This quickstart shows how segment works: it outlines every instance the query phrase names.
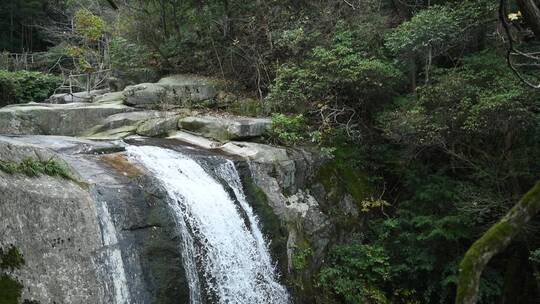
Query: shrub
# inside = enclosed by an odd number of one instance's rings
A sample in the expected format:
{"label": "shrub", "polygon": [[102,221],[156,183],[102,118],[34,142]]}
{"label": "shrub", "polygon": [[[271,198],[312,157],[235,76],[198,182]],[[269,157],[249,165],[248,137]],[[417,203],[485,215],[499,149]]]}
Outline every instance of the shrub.
{"label": "shrub", "polygon": [[385,249],[379,246],[375,246],[357,243],[347,244],[334,247],[330,253],[329,261],[325,267],[321,270],[319,277],[319,283],[324,290],[339,297],[343,303],[390,303],[381,288],[383,284],[392,278],[392,269],[389,260],[390,258]]}
{"label": "shrub", "polygon": [[22,71],[16,72],[11,72],[0,70],[0,106],[10,104],[34,102],[41,102],[47,98],[61,85],[62,81],[60,77],[53,75],[37,72]]}
{"label": "shrub", "polygon": [[307,128],[305,120],[303,115],[289,116],[282,114],[273,114],[272,119],[272,124],[270,132],[270,138],[273,142],[286,145],[293,145],[299,143],[307,138]]}

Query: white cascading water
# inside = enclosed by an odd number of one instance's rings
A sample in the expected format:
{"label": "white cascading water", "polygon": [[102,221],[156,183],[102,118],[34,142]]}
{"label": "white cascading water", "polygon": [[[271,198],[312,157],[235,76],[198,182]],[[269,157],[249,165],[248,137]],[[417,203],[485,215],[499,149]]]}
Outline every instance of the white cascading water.
{"label": "white cascading water", "polygon": [[[178,228],[183,238],[182,251],[187,280],[190,286],[191,304],[201,303],[201,284],[198,280],[196,265],[200,265],[207,292],[217,303],[240,304],[266,303],[271,304],[289,304],[289,297],[285,288],[277,282],[275,268],[272,264],[266,243],[258,226],[258,221],[245,198],[237,172],[232,163],[228,162],[215,169],[217,174],[228,183],[235,193],[239,207],[220,183],[204,170],[202,166],[187,156],[173,150],[150,146],[127,146],[128,156],[147,168],[162,184],[168,193],[171,207],[176,217]],[[240,208],[247,218],[247,224],[237,208]],[[197,239],[197,247],[193,238]]]}
{"label": "white cascading water", "polygon": [[113,292],[115,304],[126,304],[130,303],[130,296],[122,258],[120,249],[118,247],[117,232],[112,220],[106,202],[99,202],[97,207],[98,207],[99,218],[101,226],[102,241],[106,249],[106,265],[111,278],[114,290]]}

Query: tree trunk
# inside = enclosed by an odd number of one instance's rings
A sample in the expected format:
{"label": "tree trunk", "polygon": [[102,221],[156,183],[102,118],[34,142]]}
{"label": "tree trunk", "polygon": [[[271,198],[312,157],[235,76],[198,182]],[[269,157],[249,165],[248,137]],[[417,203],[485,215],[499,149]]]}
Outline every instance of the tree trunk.
{"label": "tree trunk", "polygon": [[540,39],[540,10],[538,4],[536,0],[516,0],[522,14],[526,23],[531,29],[535,35],[537,39]]}
{"label": "tree trunk", "polygon": [[483,270],[491,258],[506,248],[512,240],[530,220],[533,217],[540,211],[540,180],[499,222],[495,224],[479,239],[469,248],[459,266],[459,275],[456,299],[455,304],[472,304],[476,303],[481,275]]}

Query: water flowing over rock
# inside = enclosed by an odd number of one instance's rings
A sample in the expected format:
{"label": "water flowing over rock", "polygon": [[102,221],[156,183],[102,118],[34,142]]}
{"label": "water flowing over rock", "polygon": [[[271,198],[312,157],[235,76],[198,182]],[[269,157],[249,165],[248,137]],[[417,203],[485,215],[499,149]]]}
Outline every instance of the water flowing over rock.
{"label": "water flowing over rock", "polygon": [[[36,300],[42,303],[133,303],[250,304],[315,303],[309,296],[310,289],[332,242],[340,233],[335,214],[335,205],[348,212],[342,218],[359,217],[355,199],[344,189],[332,168],[319,172],[325,160],[318,153],[302,148],[288,148],[246,141],[251,139],[262,140],[271,123],[270,119],[243,117],[185,108],[165,111],[153,95],[143,90],[134,93],[143,106],[132,107],[125,105],[128,89],[123,92],[110,93],[96,97],[93,103],[11,105],[0,109],[0,135],[0,156],[0,164],[19,164],[29,159],[41,162],[56,161],[68,170],[71,178],[67,179],[57,176],[31,176],[0,169],[0,247],[14,246],[20,249],[26,261],[24,267],[8,274],[23,284],[23,299]],[[171,94],[182,94],[183,102],[212,97],[217,89],[203,78],[172,76],[150,86]],[[295,268],[292,262],[299,253],[306,257],[305,269]]]}
{"label": "water flowing over rock", "polygon": [[[275,273],[266,244],[252,210],[245,199],[238,176],[232,164],[227,162],[217,167],[217,171],[232,189],[234,193],[228,193],[220,183],[210,175],[195,161],[177,152],[160,148],[159,147],[128,147],[127,151],[131,157],[141,163],[156,176],[167,190],[170,200],[170,204],[176,215],[179,229],[183,237],[183,252],[195,254],[195,261],[184,260],[191,288],[199,290],[216,303],[288,303],[288,296],[285,288],[276,281]],[[202,283],[197,279],[197,269],[192,269],[196,265],[202,265]],[[192,303],[197,303],[199,299],[192,299]]]}

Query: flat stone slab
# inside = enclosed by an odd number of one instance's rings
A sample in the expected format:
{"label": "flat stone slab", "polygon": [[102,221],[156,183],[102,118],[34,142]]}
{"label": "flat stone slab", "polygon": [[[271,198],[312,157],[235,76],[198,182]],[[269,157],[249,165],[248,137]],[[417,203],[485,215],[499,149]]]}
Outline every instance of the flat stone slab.
{"label": "flat stone slab", "polygon": [[151,119],[144,122],[137,127],[136,134],[143,136],[154,137],[168,134],[169,132],[177,130],[178,122],[180,116],[174,116],[158,118]]}
{"label": "flat stone slab", "polygon": [[30,104],[11,105],[0,109],[0,134],[27,135],[59,135],[74,136],[83,134],[86,131],[99,124],[106,118],[115,114],[135,111],[135,109],[124,105],[116,104],[71,103],[69,104],[56,104],[28,103]]}
{"label": "flat stone slab", "polygon": [[53,95],[47,99],[47,102],[55,104],[63,104],[77,102],[92,102],[96,97],[100,96],[109,92],[108,88],[103,90],[95,90],[88,92],[84,91],[84,92],[69,93],[65,93],[57,94]]}
{"label": "flat stone slab", "polygon": [[226,153],[238,156],[260,163],[271,163],[291,161],[287,153],[286,149],[263,144],[247,142],[229,142],[218,148],[222,151]]}
{"label": "flat stone slab", "polygon": [[183,131],[176,131],[169,133],[168,139],[176,139],[194,146],[199,147],[205,149],[215,149],[220,147],[221,143],[187,132]]}
{"label": "flat stone slab", "polygon": [[264,135],[271,126],[271,120],[263,118],[222,117],[208,116],[190,116],[179,120],[179,128],[182,129],[198,133],[204,136],[218,140],[235,140],[248,139]]}

